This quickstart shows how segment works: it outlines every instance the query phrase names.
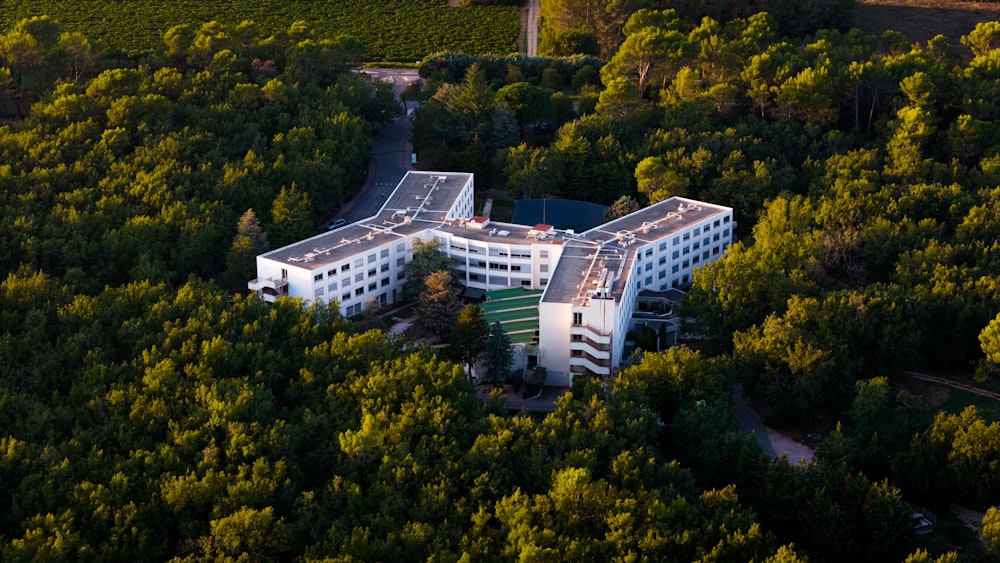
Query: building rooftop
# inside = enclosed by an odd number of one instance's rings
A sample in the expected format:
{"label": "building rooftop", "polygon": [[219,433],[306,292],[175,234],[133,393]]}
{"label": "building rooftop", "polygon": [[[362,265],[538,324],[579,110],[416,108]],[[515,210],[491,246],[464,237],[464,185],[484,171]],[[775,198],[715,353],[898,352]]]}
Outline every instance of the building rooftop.
{"label": "building rooftop", "polygon": [[406,174],[375,216],[315,236],[269,252],[261,255],[269,259],[286,263],[296,267],[312,270],[321,268],[382,245],[391,240],[402,239],[443,223],[459,194],[472,177],[469,173],[411,172]]}
{"label": "building rooftop", "polygon": [[[572,239],[563,252],[557,271],[550,280],[543,298],[544,302],[564,303],[571,302],[575,305],[588,305],[591,299],[612,299],[618,304],[623,294],[623,284],[628,277],[635,257],[635,249],[669,236],[693,224],[727,212],[728,208],[677,197],[673,197],[610,222],[593,228]],[[564,261],[575,265],[563,268]]]}

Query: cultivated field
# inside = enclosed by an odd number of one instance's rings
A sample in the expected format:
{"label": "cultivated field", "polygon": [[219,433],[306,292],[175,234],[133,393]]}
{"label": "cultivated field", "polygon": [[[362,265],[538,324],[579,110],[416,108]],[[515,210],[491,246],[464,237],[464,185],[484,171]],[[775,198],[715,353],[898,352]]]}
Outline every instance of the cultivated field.
{"label": "cultivated field", "polygon": [[880,34],[889,29],[901,32],[912,41],[924,43],[938,34],[943,34],[954,45],[958,46],[963,55],[970,54],[959,42],[961,36],[968,34],[978,22],[1000,20],[1000,4],[971,2],[949,2],[942,0],[859,0],[855,25],[867,33]]}
{"label": "cultivated field", "polygon": [[253,21],[265,36],[288,28],[294,21],[302,20],[322,34],[353,36],[367,46],[370,61],[414,62],[433,52],[445,50],[476,54],[505,54],[516,52],[519,29],[519,9],[515,7],[449,7],[444,0],[288,0],[282,1],[248,0],[181,0],[166,2],[159,0],[3,0],[0,4],[0,30],[6,31],[23,18],[48,15],[70,30],[79,31],[106,46],[130,52],[148,51],[161,48],[163,32],[181,23],[198,25],[213,20],[228,24],[237,24],[246,20]]}

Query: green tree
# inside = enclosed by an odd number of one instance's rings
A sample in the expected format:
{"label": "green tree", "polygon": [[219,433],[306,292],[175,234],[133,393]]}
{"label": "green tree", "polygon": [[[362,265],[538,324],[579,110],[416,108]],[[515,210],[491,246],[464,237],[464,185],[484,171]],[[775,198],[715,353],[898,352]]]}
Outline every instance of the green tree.
{"label": "green tree", "polygon": [[489,325],[484,319],[482,310],[478,305],[470,304],[465,306],[459,314],[451,330],[449,342],[453,357],[457,359],[470,370],[483,353],[485,349],[485,341],[489,333]]}
{"label": "green tree", "polygon": [[226,258],[227,266],[226,272],[223,277],[232,289],[241,288],[244,283],[252,277],[256,270],[256,256],[266,251],[269,247],[267,235],[263,230],[257,217],[252,209],[248,209],[240,218],[237,225],[237,234],[233,237],[233,241]]}
{"label": "green tree", "polygon": [[417,315],[413,325],[421,332],[439,339],[445,339],[454,325],[459,314],[460,302],[450,274],[446,271],[440,270],[427,275],[424,280],[425,288],[418,299],[415,309]]}
{"label": "green tree", "polygon": [[630,214],[640,210],[642,206],[631,197],[627,195],[623,195],[616,200],[604,213],[604,221],[610,221]]}
{"label": "green tree", "polygon": [[982,522],[981,533],[984,546],[987,551],[994,556],[1000,556],[1000,509],[992,505],[984,515]]}
{"label": "green tree", "polygon": [[504,171],[507,180],[506,187],[509,194],[516,198],[537,198],[547,193],[549,186],[549,173],[546,163],[547,158],[545,149],[536,147],[529,147],[524,143],[508,149]]}
{"label": "green tree", "polygon": [[980,345],[985,357],[977,373],[981,377],[985,377],[1000,371],[1000,313],[996,317],[987,324],[979,334],[979,339]]}
{"label": "green tree", "polygon": [[415,299],[425,291],[425,280],[430,274],[440,271],[444,271],[448,273],[451,279],[451,283],[456,283],[456,276],[455,263],[445,252],[441,250],[436,239],[429,239],[425,241],[415,241],[413,245],[413,258],[404,265],[404,272],[407,278],[403,288],[403,298],[410,300]]}
{"label": "green tree", "polygon": [[483,362],[486,372],[482,380],[495,386],[500,386],[505,382],[510,373],[514,358],[510,339],[498,321],[489,326],[488,334],[484,341]]}
{"label": "green tree", "polygon": [[283,186],[273,201],[271,210],[272,222],[269,231],[276,246],[280,247],[307,238],[315,232],[315,225],[312,215],[312,203],[308,193],[300,191],[294,182],[290,187]]}

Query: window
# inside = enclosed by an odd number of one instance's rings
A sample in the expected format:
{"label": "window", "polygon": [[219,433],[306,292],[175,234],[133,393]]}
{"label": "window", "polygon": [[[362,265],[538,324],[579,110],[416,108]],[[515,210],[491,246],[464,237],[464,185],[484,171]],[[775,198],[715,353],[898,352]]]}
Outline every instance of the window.
{"label": "window", "polygon": [[288,273],[287,269],[283,269],[285,268],[281,269],[281,279],[287,279],[288,277]]}
{"label": "window", "polygon": [[367,275],[370,278],[375,276],[377,272],[378,271],[374,268],[372,268],[368,270]]}
{"label": "window", "polygon": [[519,265],[511,265],[510,270],[518,272],[521,271],[521,266]]}
{"label": "window", "polygon": [[401,267],[400,268],[405,266],[405,257],[401,257],[397,259],[396,263],[397,267]]}
{"label": "window", "polygon": [[325,294],[325,289],[323,288],[316,288],[314,292],[314,297],[319,297]]}
{"label": "window", "polygon": [[364,260],[360,258],[356,260],[355,261],[354,265],[356,268],[360,268],[364,266]]}
{"label": "window", "polygon": [[581,350],[572,350],[571,353],[572,357],[582,357],[583,354]]}
{"label": "window", "polygon": [[703,231],[704,233],[708,233],[711,229],[712,228],[708,225],[705,225]]}
{"label": "window", "polygon": [[347,293],[342,294],[341,299],[341,301],[347,301],[351,299],[351,295],[349,292]]}
{"label": "window", "polygon": [[692,245],[693,249],[693,250],[697,251],[700,247],[700,242],[696,242]]}
{"label": "window", "polygon": [[694,236],[698,237],[701,233],[701,229],[700,227],[694,229]]}
{"label": "window", "polygon": [[363,273],[359,273],[355,275],[354,280],[356,282],[363,282],[364,276],[364,274]]}
{"label": "window", "polygon": [[674,246],[675,245],[676,246],[680,244],[680,239],[679,237],[675,237],[672,242]]}
{"label": "window", "polygon": [[666,271],[662,270],[658,272],[658,279],[664,279],[666,276]]}
{"label": "window", "polygon": [[713,236],[711,240],[716,241],[720,240],[720,235],[717,231]]}
{"label": "window", "polygon": [[573,315],[573,324],[574,326],[578,326],[582,325],[582,320],[583,316],[581,312],[574,312]]}
{"label": "window", "polygon": [[672,288],[676,288],[679,287],[679,280],[675,279],[673,279],[671,285]]}
{"label": "window", "polygon": [[720,221],[719,220],[715,220],[713,224],[714,227],[719,227],[720,223]]}
{"label": "window", "polygon": [[647,286],[652,285],[653,278],[651,277],[653,276],[647,276],[645,279],[644,284]]}
{"label": "window", "polygon": [[368,285],[368,290],[371,291],[376,291],[378,286],[376,282],[373,282]]}
{"label": "window", "polygon": [[472,281],[479,281],[480,277],[479,274],[469,274],[469,280]]}
{"label": "window", "polygon": [[713,256],[716,255],[718,255],[720,252],[720,248],[717,246],[712,249]]}
{"label": "window", "polygon": [[682,264],[682,267],[686,269],[686,267],[687,269],[690,265],[689,261],[685,260]]}
{"label": "window", "polygon": [[548,264],[541,264],[539,268],[539,271],[543,273],[547,273],[548,271]]}
{"label": "window", "polygon": [[331,281],[328,286],[328,291],[332,292],[338,289],[338,285],[336,281]]}
{"label": "window", "polygon": [[687,233],[687,232],[683,234],[683,239],[684,241],[688,241],[690,238],[690,233]]}
{"label": "window", "polygon": [[665,291],[667,288],[668,287],[666,283],[664,283],[660,285],[660,291]]}
{"label": "window", "polygon": [[704,246],[708,246],[710,242],[710,237],[705,237],[702,242],[702,243]]}
{"label": "window", "polygon": [[572,335],[572,341],[575,342],[579,342],[583,341],[583,339],[582,335],[577,334],[573,334],[575,335]]}
{"label": "window", "polygon": [[645,252],[645,256],[647,257],[651,257],[652,255],[652,249],[646,249]]}
{"label": "window", "polygon": [[370,254],[369,254],[367,258],[368,263],[372,263],[376,261],[376,254],[374,253]]}
{"label": "window", "polygon": [[341,272],[345,272],[350,270],[350,264],[345,264],[340,267]]}
{"label": "window", "polygon": [[336,275],[336,268],[329,270],[326,275],[328,276],[326,277],[332,277]]}
{"label": "window", "polygon": [[321,272],[320,274],[314,275],[314,282],[320,282],[322,281],[324,276],[323,275]]}
{"label": "window", "polygon": [[382,264],[380,267],[380,272],[385,273],[383,272],[387,272],[389,269],[389,264]]}
{"label": "window", "polygon": [[683,253],[684,255],[688,255],[690,252],[690,248],[686,246],[683,249]]}
{"label": "window", "polygon": [[723,223],[730,223],[731,217],[729,216],[727,216],[723,218]]}
{"label": "window", "polygon": [[688,275],[684,275],[682,278],[682,282],[683,284],[687,284],[689,279],[689,277]]}
{"label": "window", "polygon": [[364,288],[360,287],[354,291],[355,296],[359,296],[363,295],[364,291]]}
{"label": "window", "polygon": [[666,261],[666,257],[665,256],[661,256],[658,261],[658,265],[665,265]]}
{"label": "window", "polygon": [[380,287],[385,287],[389,285],[390,281],[390,279],[388,278],[384,278],[380,280]]}
{"label": "window", "polygon": [[667,246],[666,242],[661,242],[659,245],[658,250],[661,251],[661,252],[666,250],[666,246]]}
{"label": "window", "polygon": [[546,286],[548,282],[548,279],[546,278],[541,278],[540,280],[540,284],[538,285],[545,286]]}
{"label": "window", "polygon": [[396,254],[400,254],[405,252],[405,243],[398,243],[396,246]]}
{"label": "window", "polygon": [[521,287],[522,286],[530,287],[531,282],[529,281],[531,280],[523,280],[519,283],[521,283]]}
{"label": "window", "polygon": [[674,252],[673,250],[672,257],[674,259],[676,259],[680,257],[680,252],[679,250],[675,250]]}
{"label": "window", "polygon": [[389,257],[389,251],[388,249],[384,249],[380,251],[380,258],[385,259]]}
{"label": "window", "polygon": [[678,264],[674,264],[672,267],[672,273],[678,273],[679,271],[679,266]]}
{"label": "window", "polygon": [[649,263],[646,263],[644,270],[648,272],[649,271],[651,271],[653,265],[651,262],[647,262]]}
{"label": "window", "polygon": [[399,273],[398,271],[396,278],[397,280],[401,280],[405,278],[405,273],[401,271]]}
{"label": "window", "polygon": [[700,257],[696,255],[696,256],[693,257],[692,262],[694,264],[698,264],[700,261]]}
{"label": "window", "polygon": [[723,230],[723,237],[729,237],[730,232],[728,228]]}
{"label": "window", "polygon": [[709,258],[709,251],[707,250],[703,252],[702,257],[703,260],[708,260]]}

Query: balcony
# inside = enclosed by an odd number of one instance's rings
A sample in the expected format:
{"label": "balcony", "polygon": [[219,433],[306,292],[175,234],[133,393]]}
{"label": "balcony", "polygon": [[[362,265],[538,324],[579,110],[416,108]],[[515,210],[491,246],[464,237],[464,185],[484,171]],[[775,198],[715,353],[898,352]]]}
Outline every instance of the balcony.
{"label": "balcony", "polygon": [[580,325],[572,325],[569,331],[571,336],[574,335],[580,335],[585,339],[589,340],[597,344],[611,344],[611,335],[603,333],[592,326],[582,324]]}
{"label": "balcony", "polygon": [[570,351],[578,350],[596,359],[605,360],[610,359],[611,355],[611,345],[595,345],[586,341],[575,341],[570,343]]}
{"label": "balcony", "polygon": [[260,295],[266,302],[273,303],[280,297],[288,295],[288,281],[285,279],[277,279],[269,277],[267,278],[250,280],[248,283],[248,288]]}
{"label": "balcony", "polygon": [[588,372],[600,375],[610,375],[611,371],[610,360],[600,360],[592,359],[586,356],[580,357],[570,357],[570,371],[573,373],[586,373]]}

